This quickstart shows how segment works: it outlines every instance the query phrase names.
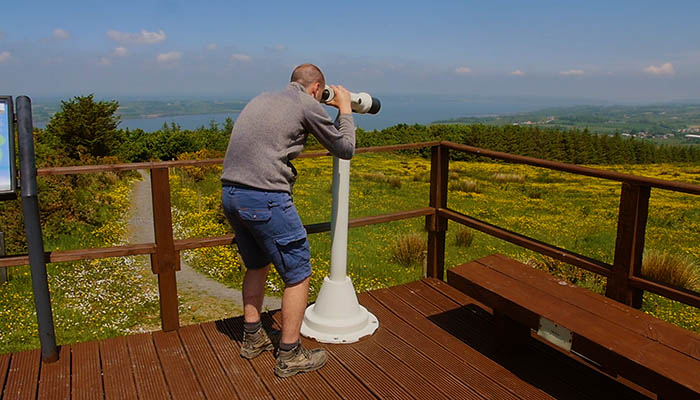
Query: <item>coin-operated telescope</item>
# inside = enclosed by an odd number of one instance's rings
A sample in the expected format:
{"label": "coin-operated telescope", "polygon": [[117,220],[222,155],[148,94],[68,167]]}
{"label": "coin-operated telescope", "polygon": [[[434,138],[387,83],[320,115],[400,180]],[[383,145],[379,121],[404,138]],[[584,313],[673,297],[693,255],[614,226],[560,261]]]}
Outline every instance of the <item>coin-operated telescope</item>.
{"label": "coin-operated telescope", "polygon": [[[380,111],[381,105],[379,100],[365,92],[356,93],[350,92],[351,100],[351,108],[353,112],[362,114],[367,113],[372,114],[376,114]],[[326,103],[330,102],[334,97],[334,90],[330,87],[327,84],[323,92],[321,102]]]}

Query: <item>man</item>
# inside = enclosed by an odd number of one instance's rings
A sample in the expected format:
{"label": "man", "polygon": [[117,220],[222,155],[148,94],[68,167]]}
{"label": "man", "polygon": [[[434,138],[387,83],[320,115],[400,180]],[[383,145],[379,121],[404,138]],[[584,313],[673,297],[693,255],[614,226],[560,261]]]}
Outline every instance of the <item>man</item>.
{"label": "man", "polygon": [[282,328],[274,373],[282,377],[315,370],[326,364],[327,356],[323,349],[306,350],[300,343],[300,329],[308,298],[309,278],[311,274],[310,253],[307,236],[291,197],[292,187],[298,174],[290,161],[300,154],[310,131],[333,155],[349,160],[354,154],[355,136],[349,92],[341,86],[333,86],[335,97],[329,104],[340,110],[335,125],[320,102],[325,86],[325,79],[320,69],[313,64],[303,64],[294,69],[290,84],[281,92],[260,94],[248,103],[236,120],[227,149],[221,180],[223,185],[222,200],[224,211],[236,234],[236,241],[246,269],[243,285],[244,315],[244,332],[240,355],[250,359],[274,347],[261,325],[260,316],[269,264],[273,264],[285,283],[282,304]]}

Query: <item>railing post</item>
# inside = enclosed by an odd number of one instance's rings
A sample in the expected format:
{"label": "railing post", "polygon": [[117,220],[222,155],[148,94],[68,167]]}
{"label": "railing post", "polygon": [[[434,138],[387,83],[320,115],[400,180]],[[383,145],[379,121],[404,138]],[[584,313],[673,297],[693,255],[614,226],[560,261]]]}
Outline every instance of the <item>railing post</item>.
{"label": "railing post", "polygon": [[614,261],[611,275],[607,280],[606,296],[639,309],[642,304],[643,290],[631,288],[629,278],[633,276],[639,276],[641,271],[643,251],[644,251],[645,231],[648,213],[648,208],[650,193],[650,187],[623,183],[621,193]]}
{"label": "railing post", "polygon": [[176,272],[179,268],[179,257],[174,248],[168,168],[152,168],[151,173],[151,185],[156,251],[151,257],[151,264],[153,272],[158,275],[161,321],[163,331],[170,331],[179,328],[178,302],[176,278]]}
{"label": "railing post", "polygon": [[[438,216],[436,213],[425,218],[428,231],[427,267],[426,276],[444,280],[445,240],[448,220],[446,218]],[[449,156],[449,148],[441,145],[431,147],[431,168],[430,201],[429,205],[437,211],[437,208],[445,208],[447,204],[447,200]]]}

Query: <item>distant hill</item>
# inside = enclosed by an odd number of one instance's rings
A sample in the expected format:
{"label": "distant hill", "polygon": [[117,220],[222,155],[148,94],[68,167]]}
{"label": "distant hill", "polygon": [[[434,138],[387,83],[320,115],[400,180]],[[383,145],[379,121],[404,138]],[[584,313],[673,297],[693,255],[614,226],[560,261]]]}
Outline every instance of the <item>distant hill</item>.
{"label": "distant hill", "polygon": [[[154,118],[174,116],[205,114],[233,113],[241,111],[247,102],[236,100],[221,101],[201,100],[173,100],[169,101],[149,100],[119,100],[120,106],[116,112],[123,119],[131,119]],[[33,117],[35,122],[40,123],[45,123],[49,121],[52,115],[60,109],[60,102],[38,102],[33,105]]]}
{"label": "distant hill", "polygon": [[700,102],[637,106],[578,106],[555,108],[547,108],[538,111],[505,115],[498,115],[482,117],[469,117],[438,121],[433,123],[448,123],[468,124],[479,123],[489,125],[521,125],[547,127],[563,129],[587,129],[593,133],[604,134],[616,134],[627,135],[667,142],[675,144],[686,143],[690,144],[700,143],[698,139],[685,136],[700,134]]}

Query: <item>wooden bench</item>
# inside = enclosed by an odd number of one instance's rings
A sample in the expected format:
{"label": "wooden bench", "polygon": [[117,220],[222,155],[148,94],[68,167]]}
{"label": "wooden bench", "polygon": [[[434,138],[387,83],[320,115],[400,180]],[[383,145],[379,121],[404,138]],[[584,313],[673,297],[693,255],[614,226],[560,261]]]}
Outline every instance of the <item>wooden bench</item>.
{"label": "wooden bench", "polygon": [[517,347],[530,338],[532,330],[552,344],[569,351],[613,376],[619,376],[649,390],[664,399],[700,399],[700,336],[650,316],[640,311],[576,286],[501,255],[493,255],[448,270],[447,276],[449,284],[493,309],[501,345],[506,349]]}

